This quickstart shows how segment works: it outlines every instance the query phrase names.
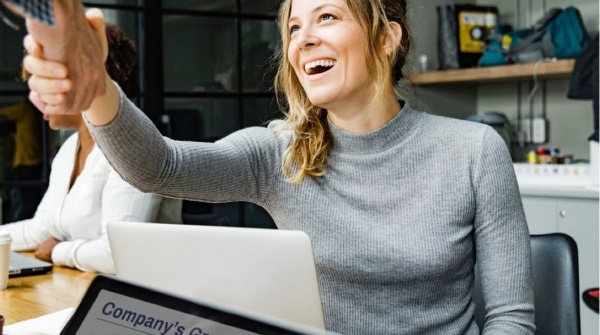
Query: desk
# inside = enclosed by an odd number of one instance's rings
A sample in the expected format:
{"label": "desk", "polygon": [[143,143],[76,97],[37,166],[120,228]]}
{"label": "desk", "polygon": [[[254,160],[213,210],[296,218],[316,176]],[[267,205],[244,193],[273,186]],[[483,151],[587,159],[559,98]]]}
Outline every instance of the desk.
{"label": "desk", "polygon": [[[0,313],[6,318],[6,325],[8,325],[54,312],[71,307],[75,307],[83,296],[92,280],[96,277],[96,273],[88,273],[66,267],[53,266],[52,272],[48,274],[13,278],[9,279],[7,290],[0,290]],[[32,252],[25,254],[33,256]]]}

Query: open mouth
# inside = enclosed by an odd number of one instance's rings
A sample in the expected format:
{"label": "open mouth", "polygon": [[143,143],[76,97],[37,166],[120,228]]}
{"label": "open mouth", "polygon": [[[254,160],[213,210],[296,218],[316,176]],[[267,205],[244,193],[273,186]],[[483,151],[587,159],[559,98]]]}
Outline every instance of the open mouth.
{"label": "open mouth", "polygon": [[335,65],[336,61],[334,60],[319,60],[307,63],[304,67],[305,71],[308,75],[312,75],[316,74],[323,73],[329,70]]}

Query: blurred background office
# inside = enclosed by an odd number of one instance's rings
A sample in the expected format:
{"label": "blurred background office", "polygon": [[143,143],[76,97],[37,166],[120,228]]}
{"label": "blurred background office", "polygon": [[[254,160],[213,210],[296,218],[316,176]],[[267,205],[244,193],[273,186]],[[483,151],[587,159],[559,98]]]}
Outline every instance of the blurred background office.
{"label": "blurred background office", "polygon": [[[83,1],[89,7],[103,8],[108,22],[117,24],[131,36],[140,48],[140,57],[142,93],[137,102],[165,135],[176,139],[214,141],[240,128],[263,124],[278,115],[271,88],[274,70],[269,61],[279,42],[275,16],[278,0],[174,0],[164,1],[124,0]],[[540,79],[536,94],[531,98],[533,78],[492,81],[477,78],[465,83],[434,81],[415,85],[405,90],[407,98],[418,108],[433,113],[462,119],[491,112],[502,114],[513,128],[529,113],[546,121],[547,131],[543,143],[530,143],[513,152],[515,161],[523,161],[530,150],[538,146],[556,147],[576,160],[585,161],[591,159],[587,137],[592,132],[593,118],[589,101],[570,100],[566,97],[570,73]],[[42,194],[46,181],[48,164],[57,148],[68,135],[52,132],[39,120],[34,132],[41,158],[38,170],[22,178],[15,178],[11,165],[16,142],[16,121],[0,116],[1,155],[0,184],[3,190],[3,218],[13,215],[7,189],[19,189],[22,194]],[[591,37],[598,33],[598,2],[594,0],[516,0],[501,3],[478,1],[467,2],[474,5],[496,7],[498,24],[509,24],[517,29],[529,27],[550,8],[574,6],[580,10],[585,27]],[[433,0],[411,2],[411,15],[416,44],[411,60],[412,72],[432,71],[440,68],[438,57],[439,42],[437,9],[441,6],[464,4],[466,1]],[[13,18],[21,30],[15,30],[3,24],[0,28],[0,108],[21,103],[26,99],[26,85],[18,80],[22,51],[19,47],[25,32],[19,19]],[[216,213],[224,216],[235,225],[257,225],[270,220],[268,215],[254,205],[240,203],[219,205],[187,203],[185,211],[191,213]],[[38,200],[34,195],[28,201]]]}
{"label": "blurred background office", "polygon": [[[554,62],[471,72],[476,67],[443,71],[439,56],[440,42],[445,42],[438,29],[439,7],[471,4],[494,9],[494,24],[510,25],[515,29],[527,29],[551,9],[573,6],[579,10],[584,28],[591,39],[598,34],[599,4],[597,0],[518,0],[502,1],[416,0],[411,2],[410,14],[415,38],[415,48],[408,65],[414,75],[404,94],[414,107],[435,114],[490,123],[506,138],[514,160],[529,226],[532,233],[564,232],[576,239],[579,249],[581,290],[598,286],[598,206],[597,169],[595,187],[588,187],[588,180],[595,175],[587,168],[598,152],[591,149],[590,135],[594,132],[594,114],[591,100],[575,100],[567,97],[575,59],[564,59]],[[280,41],[275,19],[279,0],[84,0],[85,6],[102,8],[108,21],[121,27],[139,46],[141,95],[136,102],[166,136],[184,140],[215,141],[240,128],[263,125],[271,119],[279,116],[271,88],[274,70],[269,61]],[[0,222],[9,222],[19,215],[30,215],[27,208],[35,208],[47,185],[48,171],[53,154],[69,134],[51,131],[39,117],[30,122],[31,148],[38,148],[38,160],[33,160],[26,176],[18,176],[14,153],[17,148],[17,121],[7,116],[0,116],[0,196],[3,204]],[[23,106],[27,96],[27,85],[18,80],[23,52],[20,46],[25,32],[22,21],[8,14],[16,29],[0,23],[0,107]],[[184,202],[183,220],[194,224],[215,223],[202,219],[212,215],[223,219],[224,224],[252,227],[274,227],[271,218],[263,209],[248,203],[214,204]],[[555,165],[535,165],[531,170],[526,163],[530,152],[545,148],[556,148],[573,163],[584,164],[569,166],[572,175],[536,179],[527,174],[540,173]],[[598,334],[598,315],[582,307],[582,331],[584,335]],[[542,120],[544,134],[540,137],[519,138],[533,119]]]}
{"label": "blurred background office", "polygon": [[[278,115],[271,88],[274,71],[269,61],[280,39],[275,21],[276,1],[215,0],[205,1],[192,0],[184,1],[102,0],[84,2],[87,7],[98,7],[103,9],[107,21],[119,25],[139,45],[141,94],[136,102],[147,113],[164,135],[181,140],[215,141],[238,129],[249,126],[261,126]],[[16,190],[25,195],[32,194],[23,205],[31,204],[35,207],[40,199],[33,196],[44,192],[47,185],[48,167],[53,155],[69,134],[51,131],[40,118],[35,121],[39,153],[39,172],[17,180],[13,178],[12,155],[15,145],[15,122],[0,115],[0,195],[3,201],[2,222],[14,222],[14,209],[18,207],[10,194]],[[10,20],[17,24],[18,31],[0,23],[0,107],[23,103],[27,98],[27,85],[18,80],[23,52],[20,46],[25,33],[21,19],[8,14]],[[248,203],[212,204],[185,202],[183,217],[192,223],[215,222],[210,215],[223,219],[215,221],[237,226],[274,227],[271,217],[261,208]]]}

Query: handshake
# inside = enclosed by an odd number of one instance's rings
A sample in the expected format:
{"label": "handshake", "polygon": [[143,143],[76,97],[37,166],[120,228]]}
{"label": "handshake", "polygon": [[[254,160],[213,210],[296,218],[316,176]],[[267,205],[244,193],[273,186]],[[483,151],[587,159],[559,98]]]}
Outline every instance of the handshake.
{"label": "handshake", "polygon": [[26,21],[28,33],[23,43],[27,53],[23,61],[22,78],[26,80],[31,91],[29,97],[32,103],[44,114],[77,114],[89,109],[96,98],[104,96],[106,92],[107,75],[104,65],[108,54],[103,13],[97,9],[91,9],[84,13],[84,8],[80,1],[55,1],[55,28],[28,17]]}

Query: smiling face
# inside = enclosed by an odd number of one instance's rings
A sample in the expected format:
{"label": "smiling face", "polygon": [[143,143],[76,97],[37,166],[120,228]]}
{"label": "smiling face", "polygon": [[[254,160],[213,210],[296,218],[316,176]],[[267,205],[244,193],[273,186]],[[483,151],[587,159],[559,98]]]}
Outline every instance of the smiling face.
{"label": "smiling face", "polygon": [[287,53],[288,60],[305,92],[312,104],[331,111],[335,109],[370,100],[374,91],[365,58],[364,48],[361,41],[361,29],[345,0],[295,0],[292,4],[287,26],[289,38]]}

